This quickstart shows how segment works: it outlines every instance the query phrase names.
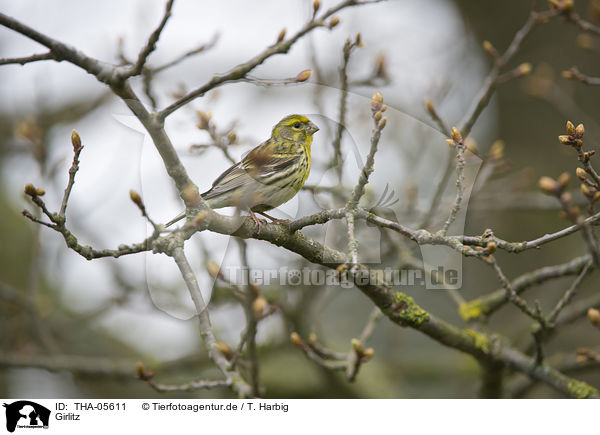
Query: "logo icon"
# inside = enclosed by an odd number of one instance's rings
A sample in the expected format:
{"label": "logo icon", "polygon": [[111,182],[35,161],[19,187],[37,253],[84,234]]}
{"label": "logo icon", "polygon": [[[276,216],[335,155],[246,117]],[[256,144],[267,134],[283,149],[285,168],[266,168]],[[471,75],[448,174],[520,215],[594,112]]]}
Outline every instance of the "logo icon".
{"label": "logo icon", "polygon": [[4,404],[6,416],[6,427],[9,432],[14,432],[16,428],[48,428],[51,411],[43,406],[31,401],[22,400],[8,404]]}

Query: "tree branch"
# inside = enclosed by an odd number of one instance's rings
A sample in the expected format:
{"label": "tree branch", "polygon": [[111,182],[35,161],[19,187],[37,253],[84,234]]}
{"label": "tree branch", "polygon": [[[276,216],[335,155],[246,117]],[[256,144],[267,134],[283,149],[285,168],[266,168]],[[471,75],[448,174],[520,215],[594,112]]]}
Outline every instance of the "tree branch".
{"label": "tree branch", "polygon": [[216,339],[213,333],[207,307],[204,301],[195,275],[185,256],[182,246],[176,246],[166,253],[174,258],[184,280],[196,309],[201,336],[208,351],[209,356],[225,376],[228,383],[230,383],[234,391],[241,397],[250,397],[252,393],[250,388],[247,383],[243,380],[237,371],[231,370],[228,362],[224,356],[219,350]]}
{"label": "tree branch", "polygon": [[45,60],[56,60],[52,52],[45,53],[39,54],[34,54],[26,57],[14,58],[4,58],[0,59],[0,65],[15,64],[26,65],[24,64]]}
{"label": "tree branch", "polygon": [[156,45],[167,22],[171,15],[171,11],[175,0],[168,0],[165,7],[165,11],[161,21],[156,29],[150,35],[146,44],[142,49],[139,54],[136,62],[127,73],[123,75],[123,79],[141,74],[147,59],[150,54],[156,49]]}
{"label": "tree branch", "polygon": [[273,45],[268,47],[262,52],[247,61],[236,66],[230,72],[221,74],[216,74],[210,81],[190,92],[162,110],[158,114],[158,119],[163,120],[175,111],[186,104],[203,95],[207,92],[226,83],[238,81],[242,79],[252,70],[269,58],[277,54],[287,53],[290,49],[302,36],[319,27],[326,27],[325,20],[337,12],[347,7],[371,3],[375,3],[382,0],[346,0],[331,8],[324,13],[317,19],[313,19],[306,23],[296,34]]}

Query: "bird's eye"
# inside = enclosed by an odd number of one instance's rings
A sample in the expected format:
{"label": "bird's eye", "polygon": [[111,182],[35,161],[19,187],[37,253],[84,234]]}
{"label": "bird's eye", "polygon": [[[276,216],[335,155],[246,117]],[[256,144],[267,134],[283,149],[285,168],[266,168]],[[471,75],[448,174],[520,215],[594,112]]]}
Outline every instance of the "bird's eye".
{"label": "bird's eye", "polygon": [[293,125],[294,128],[300,128],[300,124],[299,122],[295,122]]}

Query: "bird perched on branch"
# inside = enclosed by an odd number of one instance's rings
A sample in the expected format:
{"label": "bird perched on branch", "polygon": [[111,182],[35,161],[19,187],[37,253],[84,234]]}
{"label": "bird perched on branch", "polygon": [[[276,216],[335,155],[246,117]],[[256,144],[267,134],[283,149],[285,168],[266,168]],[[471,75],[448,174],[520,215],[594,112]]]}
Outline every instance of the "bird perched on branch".
{"label": "bird perched on branch", "polygon": [[[264,213],[292,199],[302,187],[309,174],[311,163],[311,147],[313,135],[320,129],[305,116],[295,114],[284,117],[273,129],[270,138],[250,151],[241,161],[233,165],[219,176],[208,191],[200,195],[214,209],[229,207],[236,207],[248,211],[260,231],[262,225],[254,213],[258,213],[276,222],[281,221]],[[187,215],[183,212],[165,225],[167,227],[184,218]]]}

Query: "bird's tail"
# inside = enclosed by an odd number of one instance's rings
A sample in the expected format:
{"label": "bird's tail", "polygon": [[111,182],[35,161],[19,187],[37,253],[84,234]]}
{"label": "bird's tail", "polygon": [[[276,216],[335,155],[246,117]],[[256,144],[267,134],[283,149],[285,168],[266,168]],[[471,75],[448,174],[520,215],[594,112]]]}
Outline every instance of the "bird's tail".
{"label": "bird's tail", "polygon": [[[163,227],[167,228],[172,225],[186,217],[186,212],[184,211],[168,222]],[[208,192],[206,192],[199,195],[204,199],[210,204],[210,199],[206,199],[205,196]]]}
{"label": "bird's tail", "polygon": [[164,225],[165,227],[166,228],[183,219],[187,216],[186,215],[185,211],[184,211],[168,222]]}

